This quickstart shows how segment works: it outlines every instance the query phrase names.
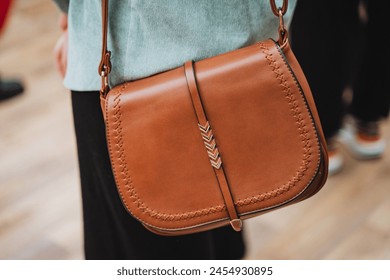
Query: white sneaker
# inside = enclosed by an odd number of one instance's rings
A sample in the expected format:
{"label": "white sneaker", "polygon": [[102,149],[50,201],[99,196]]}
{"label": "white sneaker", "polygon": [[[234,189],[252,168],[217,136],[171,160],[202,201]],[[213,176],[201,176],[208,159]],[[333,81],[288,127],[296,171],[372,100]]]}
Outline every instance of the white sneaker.
{"label": "white sneaker", "polygon": [[340,142],[345,145],[352,155],[359,159],[371,159],[380,158],[384,153],[386,146],[386,142],[380,134],[379,129],[379,122],[367,122],[359,121],[353,118],[349,118],[345,123],[344,127],[340,130],[339,137]]}
{"label": "white sneaker", "polygon": [[330,176],[338,173],[343,169],[344,163],[344,159],[339,149],[335,150],[329,150],[328,153],[329,159],[328,172]]}
{"label": "white sneaker", "polygon": [[329,175],[333,175],[338,173],[343,169],[344,163],[344,159],[340,149],[337,144],[336,137],[333,137],[327,140],[328,156],[329,159],[328,170]]}

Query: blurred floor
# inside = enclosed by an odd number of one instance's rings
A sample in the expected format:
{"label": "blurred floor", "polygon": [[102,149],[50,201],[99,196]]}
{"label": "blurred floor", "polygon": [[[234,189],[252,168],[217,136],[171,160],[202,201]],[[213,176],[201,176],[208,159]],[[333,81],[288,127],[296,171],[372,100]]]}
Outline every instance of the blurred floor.
{"label": "blurred floor", "polygon": [[15,0],[13,8],[10,12],[7,25],[0,38],[0,74],[3,78],[12,77],[22,78],[27,90],[23,94],[12,99],[0,102],[0,259],[79,259],[83,257],[82,252],[81,210],[75,142],[72,122],[70,97],[54,67],[52,49],[59,34],[59,29],[57,24],[58,10],[50,0]]}
{"label": "blurred floor", "polygon": [[[60,30],[57,26],[58,10],[49,0],[16,0],[6,29],[0,37],[0,75],[7,77],[21,77],[26,85],[26,92],[19,97],[0,103],[0,259],[82,259],[82,225],[76,149],[72,122],[70,96],[54,68],[52,50]],[[299,204],[245,222],[245,232],[248,244],[248,259],[390,259],[390,148],[384,158],[378,161],[358,162],[346,154],[346,166],[342,173],[330,178],[323,190],[315,196]],[[390,121],[382,126],[388,140],[390,135]]]}

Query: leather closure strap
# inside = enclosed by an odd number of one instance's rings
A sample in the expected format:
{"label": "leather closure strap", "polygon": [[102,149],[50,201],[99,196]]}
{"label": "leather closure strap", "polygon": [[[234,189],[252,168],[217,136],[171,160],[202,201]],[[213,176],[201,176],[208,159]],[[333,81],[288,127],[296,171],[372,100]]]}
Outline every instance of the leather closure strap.
{"label": "leather closure strap", "polygon": [[205,111],[203,107],[196,80],[193,61],[189,61],[184,64],[184,69],[188,87],[194,109],[198,120],[198,124],[209,158],[219,184],[220,189],[229,215],[231,225],[235,231],[241,231],[242,227],[242,222],[238,215],[226,176],[222,164],[222,162],[211,127],[207,119]]}

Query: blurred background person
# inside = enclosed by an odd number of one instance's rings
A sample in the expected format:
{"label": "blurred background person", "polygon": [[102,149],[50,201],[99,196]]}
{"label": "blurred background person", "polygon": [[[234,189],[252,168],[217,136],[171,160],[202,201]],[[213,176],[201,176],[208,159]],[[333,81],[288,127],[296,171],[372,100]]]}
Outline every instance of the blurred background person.
{"label": "blurred background person", "polygon": [[343,1],[330,0],[326,1],[299,0],[297,5],[290,29],[292,47],[306,75],[314,95],[329,149],[329,174],[334,174],[343,169],[344,161],[338,142],[342,143],[356,159],[372,159],[381,157],[385,151],[386,142],[380,130],[380,122],[387,117],[389,112],[389,103],[390,87],[387,80],[389,76],[389,56],[382,49],[386,35],[387,18],[383,15],[383,11],[388,11],[390,7],[390,1],[351,0]]}
{"label": "blurred background person", "polygon": [[[22,82],[16,79],[8,79],[2,78],[1,73],[0,74],[0,101],[2,101],[18,95],[22,93],[24,89]],[[0,5],[0,37],[5,27],[6,19],[9,13],[9,11],[11,7],[11,0],[1,0]]]}

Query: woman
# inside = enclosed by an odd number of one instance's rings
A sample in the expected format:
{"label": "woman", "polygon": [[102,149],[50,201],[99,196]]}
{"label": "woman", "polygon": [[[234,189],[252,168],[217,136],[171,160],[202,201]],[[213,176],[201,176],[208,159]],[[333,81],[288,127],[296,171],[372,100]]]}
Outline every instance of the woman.
{"label": "woman", "polygon": [[[99,98],[100,77],[97,72],[101,48],[101,1],[77,1],[55,0],[64,13],[61,17],[60,24],[64,32],[55,49],[58,68],[61,74],[65,75],[65,86],[72,90],[72,102],[78,150],[83,202],[85,255],[87,259],[238,259],[244,258],[245,246],[243,235],[228,228],[222,228],[206,232],[177,237],[162,237],[149,232],[125,211],[118,196],[110,165],[105,138],[104,123],[101,112]],[[177,0],[143,1],[138,0],[128,1],[109,0],[109,33],[108,44],[112,54],[112,68],[110,82],[114,85],[127,81],[149,76],[181,65],[189,59],[198,60],[245,46],[269,37],[277,38],[278,19],[272,14],[268,1],[247,0],[223,1],[181,1]],[[289,11],[286,17],[287,25],[296,1],[290,1]]]}
{"label": "woman", "polygon": [[[340,172],[345,164],[343,154],[336,142],[342,142],[353,156],[360,160],[381,158],[385,152],[386,142],[380,130],[381,122],[388,118],[390,103],[388,79],[389,73],[388,67],[389,57],[378,50],[378,41],[383,36],[382,29],[387,23],[387,18],[382,16],[383,11],[387,11],[390,7],[390,1],[355,0],[341,1],[322,1],[318,3],[308,0],[301,0],[297,5],[291,25],[291,33],[292,47],[306,75],[316,101],[324,132],[328,144],[329,156],[329,171],[331,175]],[[350,88],[353,94],[350,102],[344,102],[343,93],[346,88]]]}
{"label": "woman", "polygon": [[[7,100],[20,94],[23,93],[24,89],[23,84],[18,80],[2,79],[0,76],[0,102],[4,100]],[[0,3],[0,35],[1,35],[6,25],[6,20],[9,14],[9,13],[11,6],[11,0],[2,0]]]}

